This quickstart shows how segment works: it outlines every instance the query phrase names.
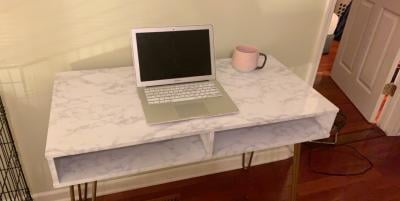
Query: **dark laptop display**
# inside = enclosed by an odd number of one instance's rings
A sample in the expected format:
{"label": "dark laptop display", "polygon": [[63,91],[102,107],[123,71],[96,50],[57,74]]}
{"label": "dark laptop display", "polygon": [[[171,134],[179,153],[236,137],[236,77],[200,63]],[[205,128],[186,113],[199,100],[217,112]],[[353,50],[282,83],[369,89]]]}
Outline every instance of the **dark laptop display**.
{"label": "dark laptop display", "polygon": [[184,31],[151,32],[143,33],[136,33],[139,65],[140,65],[140,77],[142,81],[148,81],[170,79],[199,76],[210,75],[212,74],[210,51],[210,41],[209,30],[188,30]]}

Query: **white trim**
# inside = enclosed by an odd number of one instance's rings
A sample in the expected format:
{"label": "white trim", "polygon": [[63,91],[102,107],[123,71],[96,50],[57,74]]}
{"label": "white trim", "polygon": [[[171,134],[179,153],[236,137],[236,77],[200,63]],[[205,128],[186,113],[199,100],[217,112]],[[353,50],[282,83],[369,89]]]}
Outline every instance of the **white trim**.
{"label": "white trim", "polygon": [[335,7],[336,3],[337,0],[329,0],[324,9],[324,15],[322,20],[322,24],[320,25],[320,29],[318,37],[317,37],[315,45],[313,49],[313,55],[311,59],[312,63],[305,80],[310,86],[312,86],[315,80],[319,65],[323,50],[328,33]]}
{"label": "white trim", "polygon": [[[241,168],[241,156],[234,156],[230,157],[182,166],[174,168],[166,169],[148,173],[101,182],[99,182],[98,189],[98,196],[121,192],[146,187],[171,182],[191,178],[237,169]],[[253,165],[257,165],[286,159],[290,158],[293,154],[292,146],[285,146],[282,147],[256,152],[253,159]],[[68,201],[70,200],[68,188],[63,188],[61,189],[57,189],[50,191],[33,194],[32,196],[35,201]],[[91,192],[89,188],[89,192]]]}
{"label": "white trim", "polygon": [[400,96],[398,92],[397,95],[389,100],[386,104],[384,112],[381,119],[377,122],[378,126],[389,136],[400,136],[400,125],[398,121],[399,121],[400,117],[400,113],[398,109],[399,107],[400,109]]}
{"label": "white trim", "polygon": [[[399,122],[400,116],[400,91],[398,88],[397,91],[393,97],[389,98],[385,104],[382,114],[381,118],[379,119],[377,123],[380,128],[389,136],[400,136],[400,126]],[[393,63],[393,67],[390,74],[389,72],[389,75],[388,82],[390,81],[392,77],[391,77],[394,73],[400,61],[400,50],[399,50],[396,58]],[[400,75],[397,75],[397,77],[395,81],[396,86],[399,87],[400,85]]]}
{"label": "white trim", "polygon": [[[131,32],[132,55],[136,78],[136,82],[138,87],[152,86],[161,85],[181,83],[187,82],[191,82],[207,80],[216,80],[215,63],[214,42],[213,25],[195,25],[193,26],[177,26],[154,28],[142,28],[132,29]],[[140,74],[140,67],[138,57],[138,49],[136,37],[137,33],[162,32],[181,31],[187,31],[189,30],[208,30],[209,34],[210,51],[211,67],[211,75],[188,77],[169,79],[158,80],[150,81],[142,81]]]}

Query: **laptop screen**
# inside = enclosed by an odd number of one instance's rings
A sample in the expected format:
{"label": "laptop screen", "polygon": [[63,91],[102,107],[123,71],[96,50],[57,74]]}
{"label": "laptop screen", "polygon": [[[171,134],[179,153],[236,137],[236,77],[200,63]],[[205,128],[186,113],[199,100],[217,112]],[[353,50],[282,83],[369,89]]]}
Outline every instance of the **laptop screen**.
{"label": "laptop screen", "polygon": [[208,29],[202,30],[190,30],[178,31],[156,32],[136,33],[137,51],[140,68],[140,75],[141,81],[151,81],[189,77],[211,75],[212,71],[210,51],[210,38]]}

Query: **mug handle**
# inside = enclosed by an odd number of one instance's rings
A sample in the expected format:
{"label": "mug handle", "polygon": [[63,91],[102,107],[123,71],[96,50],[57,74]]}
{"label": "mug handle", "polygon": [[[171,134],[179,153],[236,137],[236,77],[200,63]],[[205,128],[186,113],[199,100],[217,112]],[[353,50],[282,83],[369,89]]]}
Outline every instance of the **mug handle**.
{"label": "mug handle", "polygon": [[264,60],[262,65],[261,66],[257,66],[256,69],[257,70],[264,68],[265,64],[266,64],[267,58],[266,54],[262,53],[259,53],[259,55],[264,57]]}

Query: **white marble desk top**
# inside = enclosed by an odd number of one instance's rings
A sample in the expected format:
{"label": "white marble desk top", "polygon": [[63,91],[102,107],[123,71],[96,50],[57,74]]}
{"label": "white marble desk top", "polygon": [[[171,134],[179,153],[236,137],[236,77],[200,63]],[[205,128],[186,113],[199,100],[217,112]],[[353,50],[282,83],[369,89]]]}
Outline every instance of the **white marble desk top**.
{"label": "white marble desk top", "polygon": [[240,73],[232,68],[230,59],[217,60],[217,79],[240,109],[239,114],[189,120],[175,123],[169,123],[151,126],[146,123],[139,99],[137,95],[133,67],[125,67],[93,70],[65,72],[57,74],[54,83],[50,119],[45,154],[48,159],[58,157],[123,147],[140,144],[217,131],[239,128],[305,118],[338,111],[336,107],[304,82],[273,57],[270,55],[265,69],[248,73]]}

